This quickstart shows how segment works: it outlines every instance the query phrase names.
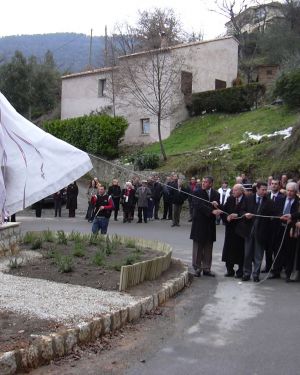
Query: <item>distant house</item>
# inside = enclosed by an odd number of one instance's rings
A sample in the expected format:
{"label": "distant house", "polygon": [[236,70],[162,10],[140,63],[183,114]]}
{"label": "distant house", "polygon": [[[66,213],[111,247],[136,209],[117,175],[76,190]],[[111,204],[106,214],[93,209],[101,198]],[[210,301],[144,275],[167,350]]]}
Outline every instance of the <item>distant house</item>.
{"label": "distant house", "polygon": [[[240,25],[242,33],[251,33],[257,31],[262,31],[266,29],[270,24],[277,22],[284,18],[283,7],[281,3],[277,2],[271,2],[267,4],[262,4],[255,6],[250,7],[245,10],[235,17],[235,20],[238,25]],[[234,27],[231,21],[230,21],[225,24],[227,31],[227,35],[234,35]]]}
{"label": "distant house", "polygon": [[254,74],[252,76],[253,80],[265,85],[267,87],[271,85],[277,77],[277,76],[279,72],[279,65],[278,65],[272,64],[274,65],[258,65],[255,70]]}
{"label": "distant house", "polygon": [[[117,115],[124,116],[130,123],[125,135],[124,143],[150,143],[158,140],[157,123],[157,117],[138,102],[136,98],[124,83],[125,79],[124,73],[131,67],[140,67],[136,74],[141,76],[144,71],[146,77],[151,70],[153,63],[151,59],[153,50],[120,57],[117,66],[103,68],[62,76],[62,86],[61,119],[77,117],[106,109]],[[169,87],[171,94],[166,105],[167,110],[172,108],[171,115],[163,118],[161,125],[161,133],[163,139],[168,137],[177,124],[187,118],[186,102],[192,93],[216,89],[222,87],[230,87],[237,75],[238,65],[238,41],[233,37],[223,37],[225,38],[208,41],[195,42],[168,47],[164,47],[154,52],[156,57],[164,58],[170,69],[179,68],[180,72],[172,82],[165,80]],[[139,87],[140,93],[154,102],[157,93],[150,87],[146,79],[143,87]]]}

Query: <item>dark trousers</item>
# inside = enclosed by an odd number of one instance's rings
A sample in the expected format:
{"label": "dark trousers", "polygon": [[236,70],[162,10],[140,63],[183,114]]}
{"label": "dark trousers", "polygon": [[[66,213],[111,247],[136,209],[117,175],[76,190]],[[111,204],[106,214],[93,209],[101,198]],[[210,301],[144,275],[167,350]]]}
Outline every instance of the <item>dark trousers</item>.
{"label": "dark trousers", "polygon": [[172,203],[168,201],[165,201],[164,199],[164,204],[163,219],[167,219],[172,220]]}
{"label": "dark trousers", "polygon": [[69,217],[75,217],[75,208],[69,208]]}
{"label": "dark trousers", "polygon": [[157,219],[158,219],[158,215],[160,204],[160,199],[158,200],[154,200],[154,218]]}
{"label": "dark trousers", "polygon": [[211,271],[212,257],[213,242],[208,241],[204,244],[200,243],[197,241],[193,240],[193,255],[192,260],[194,270],[198,270]]}
{"label": "dark trousers", "polygon": [[285,268],[286,276],[289,278],[293,270],[296,250],[297,239],[291,238],[289,234],[290,228],[286,229],[285,235],[281,249],[279,255],[278,252],[279,248],[284,232],[285,227],[283,225],[278,233],[277,247],[274,253],[276,260],[273,267],[273,274],[279,275],[282,269]]}
{"label": "dark trousers", "polygon": [[148,199],[147,215],[148,219],[152,219],[153,218],[154,202],[152,198],[150,199]]}
{"label": "dark trousers", "polygon": [[148,207],[138,207],[138,222],[142,222],[142,219],[144,219],[144,222],[147,223],[147,215]]}
{"label": "dark trousers", "polygon": [[[251,276],[252,273],[254,277],[258,277],[260,273],[261,265],[263,257],[264,251],[263,245],[258,241],[256,235],[255,231],[253,231],[249,237],[245,239],[245,253],[244,260],[243,275],[246,276]],[[252,262],[253,264],[253,271],[252,268]]]}
{"label": "dark trousers", "polygon": [[54,200],[54,201],[55,216],[56,218],[58,213],[59,217],[61,217],[61,213],[62,201],[61,199],[56,199],[58,200]]}
{"label": "dark trousers", "polygon": [[182,208],[182,204],[173,204],[173,225],[179,225],[180,221],[180,216]]}

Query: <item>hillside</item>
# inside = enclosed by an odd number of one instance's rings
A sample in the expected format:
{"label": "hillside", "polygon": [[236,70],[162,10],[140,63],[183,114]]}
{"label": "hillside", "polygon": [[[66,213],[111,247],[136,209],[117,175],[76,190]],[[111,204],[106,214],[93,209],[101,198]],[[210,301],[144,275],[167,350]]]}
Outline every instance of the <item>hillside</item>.
{"label": "hillside", "polygon": [[[47,51],[48,49],[53,53],[56,64],[61,72],[69,71],[70,72],[75,72],[82,71],[88,65],[89,61],[90,37],[84,34],[68,33],[55,33],[51,34],[31,35],[23,35],[0,37],[0,61],[4,58],[3,62],[8,62],[14,54],[16,50],[20,51],[27,57],[34,55],[39,59],[42,59]],[[92,65],[96,67],[103,66],[104,37],[100,36],[101,37],[93,37],[92,48]]]}
{"label": "hillside", "polygon": [[[164,143],[168,158],[167,163],[161,166],[160,170],[169,172],[175,170],[190,176],[192,175],[203,176],[203,174],[213,174],[218,181],[225,177],[232,181],[239,173],[244,172],[252,179],[265,178],[271,174],[275,175],[286,172],[300,176],[300,159],[299,155],[300,139],[300,113],[292,112],[283,107],[266,106],[260,109],[235,115],[211,114],[193,118],[180,125]],[[144,147],[145,152],[159,153],[159,143]]]}

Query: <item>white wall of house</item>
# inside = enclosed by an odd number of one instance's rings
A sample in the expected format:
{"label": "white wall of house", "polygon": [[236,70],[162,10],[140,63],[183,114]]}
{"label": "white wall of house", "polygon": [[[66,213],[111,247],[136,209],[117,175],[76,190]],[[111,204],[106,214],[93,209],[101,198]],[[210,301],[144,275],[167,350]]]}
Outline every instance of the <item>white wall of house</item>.
{"label": "white wall of house", "polygon": [[[179,46],[170,47],[168,52],[175,59],[183,61],[182,70],[193,73],[193,92],[198,92],[215,89],[215,79],[226,81],[227,88],[231,86],[231,82],[237,76],[238,52],[238,42],[232,37],[205,42],[197,42]],[[62,79],[62,91],[61,118],[63,119],[81,116],[112,105],[110,85],[111,81],[111,71],[108,67],[94,71],[68,75]],[[130,124],[125,135],[124,143],[150,143],[158,140],[157,125],[157,119],[155,115],[149,113],[133,98],[125,98],[121,95],[116,95],[116,115],[124,116]],[[161,126],[162,139],[167,138],[178,122],[185,120],[188,116],[181,88],[180,76],[173,86],[174,93],[170,102],[170,106],[175,105],[176,109],[169,118],[163,120]],[[106,78],[107,86],[103,96],[99,98],[98,87],[98,81]],[[143,53],[127,57],[134,63],[147,59],[147,54]],[[149,119],[150,123],[149,134],[142,134],[142,119]],[[120,58],[118,70],[122,72],[122,64],[128,61]]]}

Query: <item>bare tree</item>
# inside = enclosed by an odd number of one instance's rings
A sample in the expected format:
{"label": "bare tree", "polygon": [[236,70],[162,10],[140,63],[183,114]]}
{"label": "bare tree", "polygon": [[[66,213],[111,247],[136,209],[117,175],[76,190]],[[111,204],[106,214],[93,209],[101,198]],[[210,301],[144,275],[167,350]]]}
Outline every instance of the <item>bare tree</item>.
{"label": "bare tree", "polygon": [[120,97],[125,104],[130,103],[138,108],[142,108],[150,114],[156,116],[157,120],[157,127],[161,153],[164,160],[168,160],[163,146],[161,130],[163,120],[169,118],[174,112],[178,106],[182,95],[180,91],[181,73],[184,59],[173,55],[170,49],[160,49],[146,52],[139,54],[138,59],[136,56],[120,57],[119,79],[121,83]]}

